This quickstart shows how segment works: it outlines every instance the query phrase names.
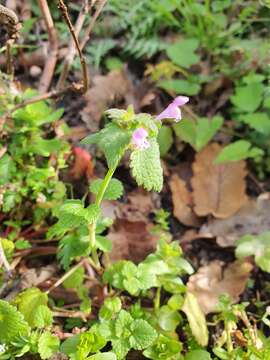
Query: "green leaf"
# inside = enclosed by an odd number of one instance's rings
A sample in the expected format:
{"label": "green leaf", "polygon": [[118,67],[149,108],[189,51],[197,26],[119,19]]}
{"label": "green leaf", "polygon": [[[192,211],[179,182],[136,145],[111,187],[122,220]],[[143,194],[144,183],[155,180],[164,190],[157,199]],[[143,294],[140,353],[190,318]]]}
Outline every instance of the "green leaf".
{"label": "green leaf", "polygon": [[57,255],[58,260],[59,259],[61,264],[65,270],[67,270],[72,260],[78,256],[88,255],[89,245],[89,241],[82,241],[85,239],[82,237],[78,237],[78,235],[74,234],[64,236],[60,241],[59,248]]}
{"label": "green leaf", "polygon": [[185,356],[185,360],[211,360],[211,356],[210,355],[207,351],[203,350],[194,350],[190,352]]}
{"label": "green leaf", "polygon": [[182,319],[180,313],[176,311],[171,309],[169,306],[165,305],[161,307],[158,314],[158,323],[161,328],[162,329],[166,331],[175,331],[176,328],[179,324],[181,320]]}
{"label": "green leaf", "polygon": [[177,136],[183,140],[184,141],[195,147],[196,137],[197,134],[196,129],[196,124],[195,122],[185,118],[178,122],[179,123],[173,125],[173,128]]}
{"label": "green leaf", "polygon": [[105,236],[97,235],[96,235],[96,247],[100,250],[105,253],[108,253],[112,251],[112,241],[106,237]]}
{"label": "green leaf", "polygon": [[196,64],[199,60],[199,56],[194,52],[198,49],[199,43],[197,39],[193,38],[194,39],[184,39],[177,42],[173,44],[167,46],[166,51],[168,56],[172,61],[175,64],[182,67],[186,68],[190,68],[190,66]]}
{"label": "green leaf", "polygon": [[182,348],[182,344],[178,341],[172,338],[160,334],[158,338],[153,345],[152,345],[146,349],[143,353],[144,356],[151,359],[156,360],[169,360],[178,359],[177,354],[178,356],[181,352]]}
{"label": "green leaf", "polygon": [[7,184],[11,179],[16,170],[16,167],[14,162],[11,157],[7,154],[4,154],[0,159],[0,175],[1,173],[0,182],[0,186],[3,185]]}
{"label": "green leaf", "polygon": [[259,235],[246,235],[242,237],[237,241],[236,245],[236,249],[235,253],[237,258],[241,259],[250,256],[255,256],[255,262],[263,271],[270,272],[270,232],[265,232]]}
{"label": "green leaf", "polygon": [[160,130],[157,138],[160,150],[160,153],[161,157],[165,156],[170,149],[173,143],[173,137],[172,130],[170,127],[166,126],[162,126]]}
{"label": "green leaf", "polygon": [[69,338],[68,338],[62,343],[60,347],[60,351],[65,354],[70,356],[74,354],[76,354],[76,352],[80,342],[80,334],[77,334],[73,336]]}
{"label": "green leaf", "polygon": [[130,327],[134,320],[130,314],[125,310],[121,310],[119,313],[117,318],[115,322],[115,333],[118,338],[125,337],[127,337],[129,334],[126,333],[126,329],[127,329]]}
{"label": "green leaf", "polygon": [[221,151],[217,157],[214,162],[215,164],[219,164],[232,161],[237,161],[249,158],[255,158],[263,155],[263,150],[260,149],[256,147],[252,147],[251,143],[245,140],[239,140],[235,142],[228,145]]}
{"label": "green leaf", "polygon": [[87,358],[86,360],[117,360],[117,358],[115,354],[111,352],[106,352],[108,353],[101,353],[93,355]]}
{"label": "green leaf", "polygon": [[215,116],[210,120],[207,118],[199,118],[197,122],[196,130],[196,134],[195,149],[199,152],[213,137],[221,127],[223,123],[223,118],[220,116]]}
{"label": "green leaf", "polygon": [[141,319],[140,319],[133,321],[133,322],[130,327],[131,331],[131,335],[129,339],[130,346],[135,349],[138,350],[142,350],[152,345],[156,339],[157,337],[157,333],[155,329],[146,321]]}
{"label": "green leaf", "polygon": [[[112,178],[110,181],[103,197],[103,199],[112,200],[116,200],[122,196],[123,194],[124,189],[122,183],[117,179]],[[96,195],[97,195],[100,189],[103,182],[104,181],[100,179],[96,179],[98,180],[93,181],[90,186],[90,191]]]}
{"label": "green leaf", "polygon": [[253,112],[257,110],[261,103],[263,98],[264,86],[260,83],[252,83],[245,86],[239,87],[236,88],[235,94],[231,98],[232,103],[240,110],[248,112]]}
{"label": "green leaf", "polygon": [[159,192],[162,190],[163,182],[163,171],[161,166],[160,159],[159,147],[157,142],[155,138],[149,139],[150,147],[145,150],[141,150],[139,149],[132,152],[131,157],[131,164],[132,174],[137,181],[138,185],[142,185],[145,189],[149,191],[154,190]]}
{"label": "green leaf", "polygon": [[29,326],[24,319],[22,314],[16,309],[16,307],[11,305],[7,302],[3,300],[0,300],[0,338],[3,343],[12,341],[14,339],[18,336],[27,334],[30,330]]}
{"label": "green leaf", "polygon": [[180,79],[173,79],[169,80],[162,80],[157,83],[158,86],[163,89],[169,92],[173,91],[174,92],[178,95],[182,94],[183,95],[188,95],[193,96],[191,95],[196,95],[200,92],[201,86],[197,83],[186,80]]}
{"label": "green leaf", "polygon": [[29,148],[29,152],[46,157],[50,156],[53,153],[57,153],[61,150],[62,146],[62,144],[61,140],[56,138],[47,140],[42,138],[38,136],[39,137],[34,137]]}
{"label": "green leaf", "polygon": [[207,145],[208,143],[214,136],[221,127],[223,123],[223,118],[219,116],[214,116],[211,120],[207,118],[199,118],[194,122],[188,119],[184,119],[177,124],[173,126],[173,128],[177,135],[183,140],[187,142],[194,147],[196,151],[200,151],[203,147]]}
{"label": "green leaf", "polygon": [[265,135],[269,135],[270,133],[270,119],[267,113],[261,112],[255,112],[257,113],[243,115],[239,117],[241,121],[248,125],[253,129]]}
{"label": "green leaf", "polygon": [[41,329],[52,325],[53,321],[52,311],[45,305],[39,305],[35,311],[34,318],[33,322],[34,326]]}
{"label": "green leaf", "polygon": [[97,144],[104,153],[109,167],[114,167],[122,157],[124,152],[126,148],[130,143],[131,135],[127,130],[123,129],[114,123],[110,123],[98,133],[89,136],[82,141],[82,144]]}
{"label": "green leaf", "polygon": [[208,331],[205,317],[203,313],[195,296],[191,293],[187,292],[182,310],[186,315],[191,329],[191,331],[198,343],[202,346],[206,346],[208,343]]}
{"label": "green leaf", "polygon": [[14,302],[17,306],[18,310],[23,314],[25,319],[29,324],[32,327],[36,326],[35,325],[35,313],[37,308],[41,305],[47,305],[48,299],[48,297],[46,293],[44,293],[37,288],[30,288],[22,292],[15,298]]}
{"label": "green leaf", "polygon": [[84,268],[81,266],[67,278],[66,279],[63,283],[63,286],[67,289],[74,289],[79,287],[82,285],[84,278]]}
{"label": "green leaf", "polygon": [[38,343],[38,351],[40,355],[41,359],[48,359],[58,351],[60,343],[59,339],[55,336],[50,333],[51,332],[45,331],[40,337]]}

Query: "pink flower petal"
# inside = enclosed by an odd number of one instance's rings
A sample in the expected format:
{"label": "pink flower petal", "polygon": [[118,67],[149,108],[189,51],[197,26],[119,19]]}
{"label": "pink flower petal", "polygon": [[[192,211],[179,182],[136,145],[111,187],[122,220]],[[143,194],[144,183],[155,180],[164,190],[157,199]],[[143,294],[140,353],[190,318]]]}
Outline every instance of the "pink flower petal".
{"label": "pink flower petal", "polygon": [[182,106],[188,102],[189,102],[189,97],[183,96],[179,96],[175,98],[173,102],[174,105],[178,106]]}
{"label": "pink flower petal", "polygon": [[143,150],[147,149],[150,145],[150,144],[146,138],[147,138],[148,134],[147,130],[146,130],[143,128],[139,128],[135,130],[132,135],[132,144],[139,149]]}
{"label": "pink flower petal", "polygon": [[181,119],[181,112],[179,108],[175,105],[172,102],[162,113],[157,116],[158,121],[159,120],[166,119],[174,119],[178,121]]}

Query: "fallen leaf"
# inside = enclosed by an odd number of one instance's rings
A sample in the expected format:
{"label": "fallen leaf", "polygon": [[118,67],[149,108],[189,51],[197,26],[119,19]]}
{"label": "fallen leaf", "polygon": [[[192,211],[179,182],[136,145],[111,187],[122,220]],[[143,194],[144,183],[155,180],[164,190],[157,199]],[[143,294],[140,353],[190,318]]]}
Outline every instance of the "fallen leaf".
{"label": "fallen leaf", "polygon": [[202,346],[207,346],[209,338],[208,330],[205,317],[200,307],[200,305],[197,298],[191,292],[187,292],[185,298],[182,310],[186,315],[192,332],[198,343]]}
{"label": "fallen leaf", "polygon": [[23,271],[22,276],[20,281],[21,285],[21,289],[24,289],[38,286],[39,285],[52,277],[57,271],[57,266],[55,265],[49,265],[39,268],[30,268]]}
{"label": "fallen leaf", "polygon": [[196,296],[201,308],[205,314],[217,311],[217,307],[220,295],[225,294],[229,295],[234,303],[238,301],[240,296],[245,289],[251,271],[253,267],[249,262],[244,262],[236,261],[230,264],[223,270],[225,263],[217,260],[212,262],[207,265],[200,268],[196,274],[190,276],[187,286],[188,290]]}
{"label": "fallen leaf", "polygon": [[91,156],[87,151],[79,147],[75,147],[71,150],[74,155],[74,163],[70,171],[70,175],[75,179],[79,179],[84,175],[89,179],[93,176],[93,172],[94,168]]}
{"label": "fallen leaf", "polygon": [[149,216],[155,209],[151,195],[142,189],[137,189],[127,195],[126,203],[116,201],[111,204],[103,204],[102,209],[103,216],[108,216],[115,219],[115,221],[107,236],[112,242],[113,248],[109,256],[112,262],[122,259],[132,260],[132,261],[137,262],[141,261],[151,252],[155,251],[158,238],[156,235],[151,234],[151,228],[153,227],[153,223],[149,220]]}
{"label": "fallen leaf", "polygon": [[101,118],[103,113],[115,100],[119,100],[125,98],[127,94],[131,92],[131,84],[126,75],[123,71],[114,70],[104,76],[98,75],[93,78],[93,87],[89,89],[85,95],[85,99],[87,103],[86,107],[81,111],[81,116],[83,121],[85,122],[88,129],[94,132],[99,129],[99,122]]}
{"label": "fallen leaf", "polygon": [[236,241],[245,234],[257,235],[266,231],[269,231],[270,225],[270,219],[269,215],[270,211],[270,194],[266,193],[260,195],[257,199],[248,201],[238,212],[228,219],[213,219],[208,222],[208,224],[202,226],[200,230],[200,234],[210,234],[215,237],[218,244],[223,247],[227,247],[234,246]]}
{"label": "fallen leaf", "polygon": [[170,187],[172,194],[173,210],[173,214],[179,221],[185,225],[190,226],[195,226],[195,227],[200,225],[200,221],[193,211],[192,206],[193,204],[192,195],[187,188],[186,183],[180,177],[173,173],[169,182]]}
{"label": "fallen leaf", "polygon": [[216,143],[212,143],[206,147],[196,155],[196,159],[193,165],[193,177],[191,181],[193,189],[194,209],[195,213],[200,216],[205,216],[211,214],[218,218],[226,218],[231,216],[239,210],[247,200],[247,197],[245,191],[246,187],[244,179],[247,173],[246,169],[246,165],[244,161],[232,162],[220,165],[213,164],[215,159],[222,149],[220,145]]}
{"label": "fallen leaf", "polygon": [[109,255],[111,261],[113,262],[117,261],[121,259],[131,260],[137,263],[145,259],[148,254],[155,251],[158,238],[157,236],[150,233],[151,228],[153,224],[142,221],[130,221],[126,219],[117,219],[114,224],[109,233],[107,237],[112,241],[113,248],[111,253]]}

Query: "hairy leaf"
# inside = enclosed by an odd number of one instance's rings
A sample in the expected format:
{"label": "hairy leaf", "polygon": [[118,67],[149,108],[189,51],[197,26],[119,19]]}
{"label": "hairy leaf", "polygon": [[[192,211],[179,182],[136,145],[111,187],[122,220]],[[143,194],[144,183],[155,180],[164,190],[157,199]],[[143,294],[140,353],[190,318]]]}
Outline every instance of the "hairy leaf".
{"label": "hairy leaf", "polygon": [[[112,200],[116,200],[122,196],[124,190],[121,181],[117,180],[119,179],[111,179],[107,188],[104,194],[103,199]],[[97,195],[101,187],[103,181],[100,179],[93,181],[90,186],[90,191],[96,195]]]}
{"label": "hairy leaf", "polygon": [[139,149],[132,152],[131,157],[131,165],[132,173],[138,184],[142,186],[149,191],[154,190],[159,192],[162,190],[163,180],[163,173],[160,161],[159,147],[156,139],[153,138],[149,140],[150,144],[149,148],[145,150],[141,150]]}

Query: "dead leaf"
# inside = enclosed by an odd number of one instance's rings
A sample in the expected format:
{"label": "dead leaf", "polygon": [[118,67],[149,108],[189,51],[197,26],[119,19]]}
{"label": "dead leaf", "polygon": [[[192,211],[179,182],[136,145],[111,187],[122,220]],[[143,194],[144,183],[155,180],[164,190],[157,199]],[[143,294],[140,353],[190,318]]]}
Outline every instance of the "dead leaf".
{"label": "dead leaf", "polygon": [[173,214],[179,221],[185,225],[190,226],[200,226],[200,221],[193,211],[192,206],[193,205],[192,194],[188,190],[185,182],[179,177],[175,174],[173,174],[169,182],[170,187],[172,194],[173,210]]}
{"label": "dead leaf", "polygon": [[226,218],[231,216],[239,210],[247,200],[247,197],[245,191],[246,187],[244,179],[247,173],[246,169],[246,165],[244,161],[233,162],[220,165],[216,165],[213,163],[222,148],[219,144],[213,142],[196,155],[196,159],[193,165],[193,171],[194,175],[191,181],[193,189],[194,209],[195,213],[200,216],[205,216],[211,214],[218,218]]}
{"label": "dead leaf", "polygon": [[153,224],[142,221],[130,221],[126,219],[117,219],[110,231],[107,237],[112,241],[113,247],[112,251],[109,255],[112,262],[117,261],[121,259],[131,260],[137,263],[145,259],[148,254],[155,251],[158,238],[157,236],[150,233],[151,228]]}
{"label": "dead leaf", "polygon": [[122,99],[126,97],[129,92],[131,92],[131,84],[126,75],[123,71],[114,70],[104,76],[98,75],[93,78],[93,87],[89,89],[85,95],[85,99],[87,103],[86,107],[81,111],[81,115],[82,119],[86,124],[89,130],[96,132],[99,128],[99,122],[101,118],[104,111],[117,99]]}
{"label": "dead leaf", "polygon": [[212,262],[207,265],[200,268],[196,274],[190,276],[187,286],[189,291],[195,295],[201,307],[205,314],[217,311],[217,307],[220,295],[225,294],[229,295],[234,303],[239,302],[239,297],[245,289],[251,271],[253,267],[249,262],[244,262],[236,261],[228,265],[224,271],[223,270],[225,263],[217,260]]}
{"label": "dead leaf", "polygon": [[75,179],[80,179],[80,178],[85,175],[89,180],[93,175],[94,167],[91,156],[87,151],[79,147],[73,147],[72,151],[74,155],[74,163],[70,171],[70,175]]}
{"label": "dead leaf", "polygon": [[234,246],[236,240],[246,234],[257,235],[270,229],[270,219],[269,215],[270,211],[270,194],[266,193],[261,195],[255,200],[251,200],[244,205],[238,212],[228,219],[211,219],[208,224],[202,226],[199,232],[203,235],[206,234],[210,234],[214,237],[217,237],[217,242],[220,246],[225,247]]}

